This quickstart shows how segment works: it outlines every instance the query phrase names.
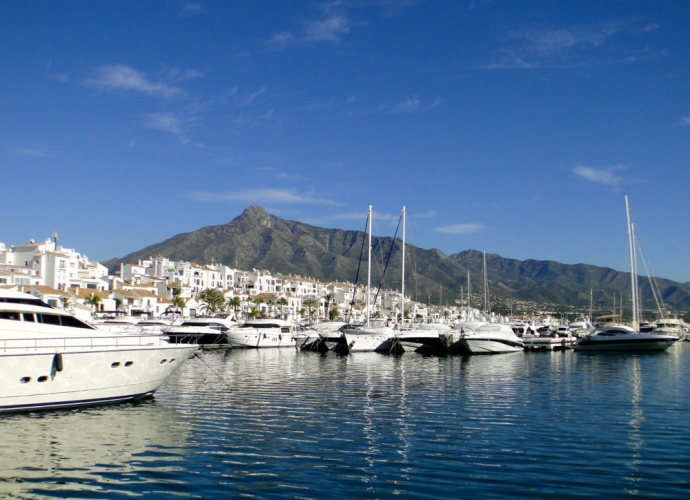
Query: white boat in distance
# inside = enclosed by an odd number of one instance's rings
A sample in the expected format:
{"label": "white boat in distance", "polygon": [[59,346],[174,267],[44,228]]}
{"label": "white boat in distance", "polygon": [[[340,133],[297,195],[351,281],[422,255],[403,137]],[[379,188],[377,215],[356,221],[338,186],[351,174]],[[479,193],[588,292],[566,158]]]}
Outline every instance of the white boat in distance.
{"label": "white boat in distance", "polygon": [[225,333],[227,343],[230,347],[237,348],[264,348],[297,347],[296,337],[297,334],[296,327],[293,323],[280,319],[253,319],[246,321],[243,325],[239,325],[227,330]]}
{"label": "white boat in distance", "polygon": [[226,332],[231,329],[238,327],[238,323],[234,321],[217,317],[197,317],[185,320],[179,325],[174,325],[165,329],[164,332],[169,338],[171,343],[181,343],[205,345],[221,345],[227,343]]}
{"label": "white boat in distance", "polygon": [[65,311],[54,309],[30,294],[0,289],[0,412],[29,411],[121,402],[151,396],[199,348],[194,345],[171,345],[160,335],[153,335],[104,332],[82,321]]}
{"label": "white boat in distance", "polygon": [[665,333],[639,332],[636,328],[639,328],[638,291],[636,263],[636,251],[634,226],[631,220],[627,194],[625,200],[631,270],[632,322],[635,328],[624,325],[612,325],[599,327],[579,340],[575,346],[575,350],[584,351],[659,351],[667,349],[680,339],[680,335]]}
{"label": "white boat in distance", "polygon": [[515,334],[510,325],[499,323],[486,323],[467,333],[461,334],[457,342],[458,351],[473,354],[492,354],[524,351],[524,341]]}
{"label": "white boat in distance", "polygon": [[388,320],[377,318],[369,320],[367,325],[346,325],[341,330],[344,342],[349,353],[362,352],[391,352],[397,345],[400,333],[388,325]]}
{"label": "white boat in distance", "polygon": [[622,325],[612,325],[610,326],[598,327],[592,332],[579,340],[574,346],[575,350],[584,351],[662,351],[667,349],[680,339],[679,335],[648,332],[641,333],[628,326]]}
{"label": "white boat in distance", "polygon": [[452,329],[451,325],[440,323],[424,323],[408,330],[402,330],[399,336],[399,342],[405,352],[433,353],[444,352],[445,348],[441,341],[441,335]]}

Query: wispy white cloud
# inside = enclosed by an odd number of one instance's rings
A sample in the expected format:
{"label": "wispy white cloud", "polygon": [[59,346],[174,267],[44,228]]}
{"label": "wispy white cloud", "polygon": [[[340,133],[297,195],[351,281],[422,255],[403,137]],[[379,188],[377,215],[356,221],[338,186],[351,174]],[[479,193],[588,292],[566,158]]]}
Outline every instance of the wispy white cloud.
{"label": "wispy white cloud", "polygon": [[182,10],[182,14],[207,14],[207,8],[203,5],[199,3],[193,2],[188,2],[183,5]]}
{"label": "wispy white cloud", "polygon": [[44,151],[36,149],[28,148],[15,148],[11,150],[12,154],[16,156],[39,158],[49,157],[50,155]]}
{"label": "wispy white cloud", "polygon": [[286,30],[276,33],[269,39],[269,45],[276,49],[294,45],[301,45],[318,42],[329,42],[334,43],[339,41],[342,37],[350,32],[353,23],[349,18],[344,15],[335,13],[329,13],[328,16],[320,19],[305,21],[300,32],[296,33]]}
{"label": "wispy white cloud", "polygon": [[248,105],[252,103],[256,98],[260,96],[266,92],[268,88],[267,86],[263,86],[263,87],[254,92],[250,93],[243,98],[240,104],[243,105]]}
{"label": "wispy white cloud", "polygon": [[[630,37],[640,37],[656,29],[657,25],[635,26],[635,21],[616,20],[608,22],[559,28],[532,29],[516,30],[508,33],[500,50],[501,55],[498,61],[484,66],[489,69],[527,69],[545,67],[567,67],[588,65],[596,63],[632,62],[645,58],[658,57],[661,53],[656,53],[646,48],[641,58],[640,49],[633,46]],[[600,52],[604,47],[608,48],[606,52]]]}
{"label": "wispy white cloud", "polygon": [[477,223],[461,223],[463,224],[458,224],[438,227],[433,229],[432,231],[447,234],[452,234],[457,235],[474,233],[482,230],[485,227],[481,224]]}
{"label": "wispy white cloud", "polygon": [[175,134],[181,133],[181,119],[172,113],[151,113],[146,115],[147,121],[147,125],[151,128],[169,132]]}
{"label": "wispy white cloud", "polygon": [[582,166],[577,166],[572,169],[573,173],[591,182],[612,186],[617,188],[622,181],[622,178],[615,174],[615,171],[625,169],[621,166],[617,166],[604,169],[581,165]]}
{"label": "wispy white cloud", "polygon": [[416,96],[415,96],[392,107],[389,111],[392,113],[406,113],[423,112],[435,108],[440,104],[440,100],[436,99],[429,103],[424,103]]}
{"label": "wispy white cloud", "polygon": [[304,204],[327,205],[337,206],[339,203],[330,199],[320,197],[311,192],[300,193],[293,190],[283,189],[262,188],[258,189],[249,189],[227,193],[193,192],[188,195],[193,199],[205,202],[248,202],[254,204],[270,204],[274,203],[283,204]]}
{"label": "wispy white cloud", "polygon": [[150,113],[145,116],[145,125],[149,128],[166,132],[168,132],[176,136],[182,144],[186,144],[190,142],[185,133],[184,129],[188,121],[184,119],[181,116],[174,113],[169,112],[167,113]]}
{"label": "wispy white cloud", "polygon": [[334,14],[328,18],[319,20],[310,21],[306,23],[304,30],[306,40],[321,41],[329,41],[334,42],[338,41],[341,36],[350,32],[350,20],[343,15]]}
{"label": "wispy white cloud", "polygon": [[160,82],[153,82],[147,79],[145,75],[127,66],[120,64],[102,66],[93,71],[93,75],[82,82],[84,85],[104,91],[127,91],[138,92],[157,97],[163,97],[167,98],[186,95],[183,89]]}
{"label": "wispy white cloud", "polygon": [[679,122],[679,125],[684,126],[690,126],[690,117],[682,117]]}

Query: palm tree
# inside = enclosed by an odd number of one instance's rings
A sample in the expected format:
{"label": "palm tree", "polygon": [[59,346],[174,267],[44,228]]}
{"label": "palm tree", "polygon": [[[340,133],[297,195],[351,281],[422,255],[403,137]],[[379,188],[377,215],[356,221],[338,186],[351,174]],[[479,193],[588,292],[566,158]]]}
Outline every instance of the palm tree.
{"label": "palm tree", "polygon": [[276,304],[280,306],[280,309],[281,317],[284,313],[284,307],[288,305],[288,302],[286,298],[285,297],[281,297],[276,300]]}
{"label": "palm tree", "polygon": [[226,306],[231,308],[234,310],[235,316],[235,320],[238,320],[238,311],[241,306],[241,298],[238,296],[234,296],[230,298],[226,301]]}
{"label": "palm tree", "polygon": [[255,305],[255,306],[252,310],[256,309],[258,313],[255,317],[262,316],[261,306],[264,302],[264,298],[258,295],[251,299],[251,300]]}
{"label": "palm tree", "polygon": [[317,300],[315,299],[310,297],[303,300],[303,305],[307,307],[308,311],[308,319],[312,321],[313,315],[314,317],[313,311],[317,304]]}
{"label": "palm tree", "polygon": [[98,306],[101,302],[101,299],[96,293],[92,293],[92,294],[84,299],[84,303],[92,306],[94,310],[93,309],[94,314],[98,310]]}
{"label": "palm tree", "polygon": [[210,315],[214,315],[218,312],[222,310],[225,303],[225,297],[219,289],[213,289],[207,288],[198,294],[199,299],[202,304],[201,309]]}
{"label": "palm tree", "polygon": [[115,301],[116,310],[118,313],[121,309],[123,304],[123,302],[122,298],[118,297],[114,299]]}
{"label": "palm tree", "polygon": [[248,314],[249,317],[252,318],[256,318],[262,315],[261,314],[261,313],[257,307],[255,306],[256,307],[252,307]]}
{"label": "palm tree", "polygon": [[337,307],[329,310],[328,317],[331,321],[335,321],[339,316],[339,311]]}
{"label": "palm tree", "polygon": [[70,298],[67,296],[61,296],[60,299],[59,299],[63,308],[63,310],[66,310],[70,305]]}
{"label": "palm tree", "polygon": [[331,303],[332,302],[334,298],[334,294],[332,293],[327,293],[324,298],[325,300],[325,317],[329,318],[329,311]]}
{"label": "palm tree", "polygon": [[181,313],[183,311],[186,304],[185,300],[178,294],[176,296],[174,293],[171,304],[175,311]]}

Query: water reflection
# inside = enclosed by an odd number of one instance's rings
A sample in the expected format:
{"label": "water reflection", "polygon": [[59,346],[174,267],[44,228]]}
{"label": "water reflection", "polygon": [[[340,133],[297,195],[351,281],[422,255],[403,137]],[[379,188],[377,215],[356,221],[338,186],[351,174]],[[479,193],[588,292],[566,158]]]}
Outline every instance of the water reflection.
{"label": "water reflection", "polygon": [[167,467],[174,468],[179,460],[177,453],[188,437],[187,425],[177,411],[163,404],[149,400],[136,404],[130,403],[117,406],[3,416],[0,420],[3,432],[3,452],[0,456],[0,495],[4,497],[31,498],[41,494],[65,497],[72,495],[83,496],[89,492],[97,493],[101,497],[109,492],[137,490],[135,484],[145,482],[143,474],[150,462],[155,461],[155,470],[160,471]]}
{"label": "water reflection", "polygon": [[592,355],[570,352],[473,356],[423,357],[410,352],[397,357],[365,352],[347,356],[296,351],[291,349],[214,351],[189,360],[148,404],[1,418],[8,445],[1,462],[0,492],[28,499],[57,487],[54,497],[111,498],[145,494],[147,499],[177,496],[224,498],[236,496],[309,498],[380,497],[452,498],[463,497],[587,497],[656,496],[684,499],[690,485],[690,443],[683,435],[690,404],[685,383],[690,375],[690,343],[662,355]]}

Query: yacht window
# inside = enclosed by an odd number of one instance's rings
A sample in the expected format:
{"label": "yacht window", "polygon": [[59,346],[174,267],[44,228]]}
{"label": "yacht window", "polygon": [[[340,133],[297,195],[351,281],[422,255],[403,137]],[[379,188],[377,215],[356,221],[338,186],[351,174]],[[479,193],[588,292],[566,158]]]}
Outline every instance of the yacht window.
{"label": "yacht window", "polygon": [[18,312],[8,311],[0,311],[0,319],[15,320],[19,320],[20,318],[19,314]]}
{"label": "yacht window", "polygon": [[46,324],[57,325],[61,325],[60,318],[58,315],[43,314],[39,314],[38,317],[39,322]]}
{"label": "yacht window", "polygon": [[94,329],[94,328],[80,320],[72,316],[63,315],[65,316],[60,316],[62,326],[74,327],[79,328]]}
{"label": "yacht window", "polygon": [[23,321],[28,322],[33,322],[35,321],[34,314],[32,313],[22,313],[23,319]]}
{"label": "yacht window", "polygon": [[6,298],[0,298],[0,302],[18,304],[22,304],[38,306],[44,307],[53,309],[49,305],[38,299],[24,298],[4,297]]}
{"label": "yacht window", "polygon": [[288,333],[290,332],[290,328],[288,327],[281,327],[281,333]]}

